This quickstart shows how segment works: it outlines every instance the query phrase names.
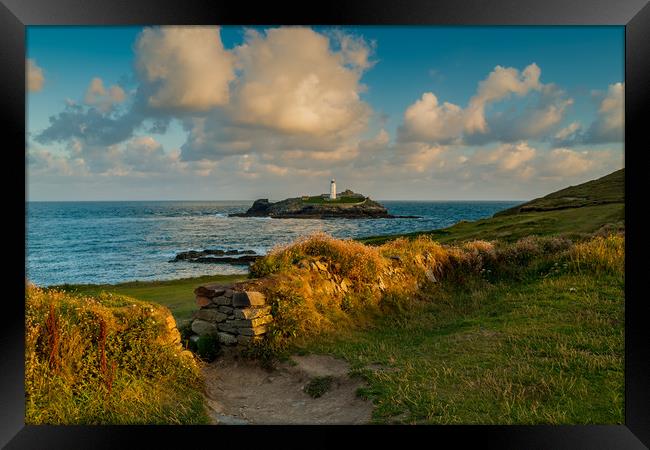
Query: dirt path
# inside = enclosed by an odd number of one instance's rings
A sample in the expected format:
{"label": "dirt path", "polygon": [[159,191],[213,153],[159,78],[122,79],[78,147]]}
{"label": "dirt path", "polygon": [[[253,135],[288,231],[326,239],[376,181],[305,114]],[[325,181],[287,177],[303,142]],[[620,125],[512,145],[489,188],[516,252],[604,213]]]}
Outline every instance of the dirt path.
{"label": "dirt path", "polygon": [[[360,380],[352,379],[347,375],[349,366],[344,361],[328,356],[319,355],[297,356],[292,357],[293,364],[289,362],[279,364],[274,370],[268,371],[260,367],[259,363],[243,359],[232,352],[224,355],[203,369],[206,381],[208,409],[214,424],[357,424],[370,423],[372,404],[357,397],[356,390],[365,384]],[[332,376],[331,388],[320,397],[314,399],[302,390],[315,377]]]}

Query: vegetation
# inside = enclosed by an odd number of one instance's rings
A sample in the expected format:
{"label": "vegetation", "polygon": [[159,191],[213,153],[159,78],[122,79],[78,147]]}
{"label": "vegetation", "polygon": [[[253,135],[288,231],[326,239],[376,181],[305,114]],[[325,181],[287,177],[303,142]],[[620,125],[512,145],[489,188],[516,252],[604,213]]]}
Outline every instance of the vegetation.
{"label": "vegetation", "polygon": [[183,350],[173,317],[165,307],[141,301],[125,296],[106,293],[90,296],[28,286],[26,293],[26,356],[25,379],[26,401],[26,424],[196,424],[208,422],[204,407],[199,366],[191,352]]}
{"label": "vegetation", "polygon": [[[270,332],[259,346],[259,354],[313,351],[343,357],[351,363],[354,374],[364,377],[370,386],[359,393],[375,402],[375,422],[436,423],[552,423],[623,423],[624,271],[624,239],[621,233],[591,236],[575,242],[563,237],[528,237],[512,243],[477,241],[444,246],[425,236],[394,240],[376,248],[319,235],[276,250],[253,266],[253,271],[260,270],[271,280],[267,286],[275,320]],[[369,370],[373,364],[382,364],[387,370]],[[348,289],[339,291],[332,286],[350,283]]]}
{"label": "vegetation", "polygon": [[303,200],[302,199],[303,203],[314,204],[329,204],[362,203],[366,199],[361,197],[351,196],[341,196],[331,201],[329,198],[324,198],[321,196],[313,196]]}
{"label": "vegetation", "polygon": [[608,231],[622,230],[624,226],[624,203],[612,203],[595,206],[538,212],[532,212],[501,216],[469,222],[462,221],[450,227],[437,230],[396,235],[378,236],[359,239],[363,243],[373,245],[379,245],[399,237],[414,238],[418,236],[428,236],[441,243],[449,243],[467,241],[478,239],[491,240],[496,239],[507,242],[513,242],[527,236],[553,236],[562,235],[566,237],[576,239],[587,236],[606,226]]}
{"label": "vegetation", "polygon": [[624,203],[624,191],[625,169],[621,169],[606,176],[575,186],[571,186],[523,204],[497,213],[495,216],[509,215],[533,211],[544,211],[571,208],[581,208],[586,206],[590,206],[613,203]]}
{"label": "vegetation", "polygon": [[331,385],[333,381],[333,377],[329,376],[324,376],[320,377],[314,377],[305,387],[303,391],[313,398],[318,398],[320,397],[331,388]]}

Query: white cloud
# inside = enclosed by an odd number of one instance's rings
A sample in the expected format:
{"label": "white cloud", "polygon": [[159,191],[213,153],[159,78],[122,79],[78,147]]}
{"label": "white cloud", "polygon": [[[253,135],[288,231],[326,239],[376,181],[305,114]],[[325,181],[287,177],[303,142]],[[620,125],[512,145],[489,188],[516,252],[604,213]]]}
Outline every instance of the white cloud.
{"label": "white cloud", "polygon": [[135,45],[136,57],[136,66],[141,77],[147,85],[147,102],[150,108],[183,111],[206,111],[216,106],[225,105],[229,99],[229,83],[235,78],[234,69],[234,62],[232,54],[224,49],[220,36],[220,28],[213,26],[166,26],[153,28],[144,28]]}
{"label": "white cloud", "polygon": [[45,80],[42,68],[38,66],[35,60],[30,58],[31,59],[27,59],[27,65],[26,69],[27,79],[27,88],[28,92],[37,92],[42,90]]}
{"label": "white cloud", "polygon": [[571,146],[589,144],[598,144],[618,142],[622,143],[624,139],[624,83],[620,83],[609,84],[607,92],[602,99],[597,110],[597,117],[586,130],[576,121],[556,134],[554,140],[554,146]]}
{"label": "white cloud", "polygon": [[461,107],[447,102],[439,104],[437,97],[432,93],[428,92],[423,94],[421,98],[405,110],[403,124],[399,129],[399,140],[403,142],[423,141],[445,143],[455,140],[459,138],[463,129],[464,113]]}
{"label": "white cloud", "polygon": [[[541,69],[533,62],[520,73],[517,69],[498,66],[478,85],[476,94],[470,99],[466,109],[448,102],[440,103],[435,94],[428,92],[406,109],[402,125],[398,128],[398,142],[421,142],[431,144],[447,144],[451,143],[484,144],[491,142],[511,142],[542,137],[553,130],[561,121],[567,109],[573,102],[563,91],[553,84],[541,84],[540,80]],[[506,101],[513,93],[522,98],[529,96],[528,102],[522,107],[510,107],[486,117],[486,109],[489,104]]]}
{"label": "white cloud", "polygon": [[[342,135],[355,134],[365,127],[371,112],[369,106],[360,100],[360,93],[364,88],[359,82],[361,71],[346,67],[351,54],[331,51],[327,37],[309,28],[294,27],[268,29],[264,35],[252,30],[247,31],[245,43],[235,49],[242,76],[237,85],[230,111],[232,117],[237,123],[264,127],[288,134],[301,133],[316,136],[337,134]],[[362,45],[355,40],[357,48]]]}
{"label": "white cloud", "polygon": [[124,91],[120,86],[112,85],[108,90],[104,87],[103,80],[98,77],[92,79],[86,92],[84,100],[86,104],[97,107],[100,111],[105,112],[109,111],[116,104],[124,102],[126,95]]}
{"label": "white cloud", "polygon": [[465,130],[470,133],[479,132],[487,132],[487,123],[485,117],[485,108],[488,104],[505,98],[513,93],[522,96],[533,90],[537,90],[541,89],[542,85],[539,81],[541,70],[534,62],[524,69],[521,73],[516,68],[505,68],[501,66],[496,66],[486,79],[480,82],[478,88],[476,95],[470,99],[465,116]]}

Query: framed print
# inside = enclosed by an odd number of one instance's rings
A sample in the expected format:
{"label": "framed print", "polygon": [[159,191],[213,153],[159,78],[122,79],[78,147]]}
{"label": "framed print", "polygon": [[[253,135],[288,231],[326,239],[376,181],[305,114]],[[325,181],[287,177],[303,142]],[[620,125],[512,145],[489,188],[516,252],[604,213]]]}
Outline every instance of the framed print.
{"label": "framed print", "polygon": [[2,444],[12,448],[87,446],[113,448],[141,437],[169,445],[237,439],[249,445],[283,442],[296,431],[335,444],[342,435],[399,442],[407,438],[489,445],[495,448],[647,448],[650,442],[647,306],[643,293],[642,169],[646,168],[642,128],[648,111],[650,8],[644,1],[548,2],[356,2],[308,9],[291,5],[208,4],[203,2],[2,1],[2,107],[7,153],[19,160],[15,147],[25,145],[24,172],[7,163],[8,222],[25,240],[10,238],[26,265],[8,259],[3,368]]}

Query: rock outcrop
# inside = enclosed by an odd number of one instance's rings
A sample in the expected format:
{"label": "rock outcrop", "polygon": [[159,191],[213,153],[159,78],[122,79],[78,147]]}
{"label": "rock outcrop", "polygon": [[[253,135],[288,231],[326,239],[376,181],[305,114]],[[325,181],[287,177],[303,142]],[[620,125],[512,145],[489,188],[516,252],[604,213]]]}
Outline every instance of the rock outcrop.
{"label": "rock outcrop", "polygon": [[413,216],[392,216],[383,205],[361,194],[346,190],[335,200],[330,200],[324,197],[299,197],[286,199],[275,203],[271,202],[267,199],[257,199],[245,213],[229,214],[233,217],[256,217],[317,219],[338,218],[360,219],[375,218],[417,218]]}

